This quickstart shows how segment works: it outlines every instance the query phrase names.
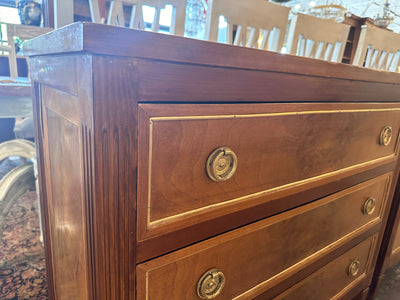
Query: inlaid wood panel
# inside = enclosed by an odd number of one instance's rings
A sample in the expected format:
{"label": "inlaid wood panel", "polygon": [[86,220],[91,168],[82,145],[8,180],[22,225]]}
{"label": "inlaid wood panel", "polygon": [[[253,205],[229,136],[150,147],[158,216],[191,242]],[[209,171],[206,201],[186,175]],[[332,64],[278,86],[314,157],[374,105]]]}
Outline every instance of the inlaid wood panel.
{"label": "inlaid wood panel", "polygon": [[[89,260],[88,256],[86,206],[84,179],[83,144],[81,127],[75,105],[78,99],[74,96],[45,87],[41,89],[43,97],[43,119],[45,120],[43,130],[46,177],[47,196],[50,242],[51,246],[52,266],[54,277],[54,290],[56,299],[89,299]],[[64,138],[62,142],[57,142],[60,136]],[[64,109],[59,106],[62,102]]]}
{"label": "inlaid wood panel", "polygon": [[[391,175],[387,174],[371,181],[359,185],[326,198],[301,207],[255,223],[153,260],[137,265],[137,277],[138,299],[198,299],[196,292],[196,284],[203,273],[212,268],[217,268],[225,274],[226,282],[219,299],[249,299],[262,293],[289,276],[295,273],[366,230],[379,224]],[[380,202],[372,215],[362,214],[362,208],[367,198],[372,196]]]}
{"label": "inlaid wood panel", "polygon": [[[371,268],[371,259],[376,245],[377,235],[374,235],[337,258],[319,270],[297,284],[280,295],[274,298],[276,300],[309,300],[332,299],[340,299],[344,297],[349,290],[361,281],[366,279],[370,272]],[[356,275],[349,274],[349,268],[351,264],[355,260],[359,262],[359,268]]]}
{"label": "inlaid wood panel", "polygon": [[[214,211],[233,207],[246,202],[250,206],[263,201],[268,201],[268,197],[283,189],[295,189],[300,186],[309,184],[325,178],[341,175],[351,170],[376,164],[386,160],[393,160],[397,154],[397,140],[400,124],[400,109],[396,107],[343,106],[339,109],[335,105],[313,107],[306,105],[255,105],[245,108],[245,106],[211,105],[194,106],[186,105],[151,105],[141,104],[139,114],[140,129],[139,134],[139,197],[138,220],[141,230],[139,239],[162,232],[162,228],[169,223],[182,222],[179,226],[185,226],[184,221],[193,218],[205,219]],[[237,170],[231,179],[221,182],[215,182],[209,178],[205,170],[208,157],[218,147],[228,147],[237,155]],[[388,146],[381,145],[379,140],[382,129],[389,124],[392,128],[392,138]],[[197,115],[190,114],[195,110]],[[243,113],[233,114],[241,110]]]}

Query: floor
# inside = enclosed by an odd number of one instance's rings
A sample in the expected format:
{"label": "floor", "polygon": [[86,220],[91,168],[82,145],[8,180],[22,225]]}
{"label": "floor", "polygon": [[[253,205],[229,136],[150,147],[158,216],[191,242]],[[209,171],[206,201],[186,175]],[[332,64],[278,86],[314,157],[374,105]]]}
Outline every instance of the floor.
{"label": "floor", "polygon": [[381,284],[374,300],[395,300],[400,299],[400,261],[398,264],[392,267],[386,271],[384,279]]}
{"label": "floor", "polygon": [[[0,242],[0,299],[16,300],[21,299],[34,299],[47,300],[47,287],[44,257],[44,250],[39,240],[39,223],[37,208],[36,195],[35,191],[30,191],[23,195],[15,204],[9,214],[3,237]],[[400,262],[388,270],[374,300],[400,300]],[[0,165],[0,178],[13,166],[13,162],[2,162]]]}
{"label": "floor", "polygon": [[[18,300],[22,299],[41,300],[47,300],[47,285],[45,265],[44,249],[42,244],[39,239],[40,233],[37,197],[35,191],[28,191],[17,200],[7,214],[3,228],[3,234],[0,239],[0,300]],[[0,179],[9,170],[16,166],[16,162],[6,160],[0,163]]]}

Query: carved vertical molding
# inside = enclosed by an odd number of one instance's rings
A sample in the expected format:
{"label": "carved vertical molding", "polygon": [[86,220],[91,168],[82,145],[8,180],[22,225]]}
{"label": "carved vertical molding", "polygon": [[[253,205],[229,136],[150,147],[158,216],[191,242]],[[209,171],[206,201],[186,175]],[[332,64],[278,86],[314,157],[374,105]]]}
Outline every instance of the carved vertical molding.
{"label": "carved vertical molding", "polygon": [[93,234],[94,232],[94,209],[93,186],[92,181],[93,177],[92,170],[93,166],[92,151],[92,134],[90,129],[86,125],[82,125],[82,132],[84,164],[83,168],[84,170],[84,177],[85,197],[86,199],[85,204],[87,235],[87,243],[89,266],[89,281],[91,285],[89,289],[89,299],[96,299],[96,288],[94,279],[96,270],[95,271],[96,266],[94,258],[95,257],[94,238]]}
{"label": "carved vertical molding", "polygon": [[93,156],[93,161],[95,161],[93,179],[95,183],[94,191],[95,195],[94,208],[95,218],[94,227],[95,247],[96,283],[97,299],[135,299],[135,249],[136,237],[135,233],[136,215],[136,180],[137,148],[137,111],[136,66],[133,59],[108,56],[93,56],[93,114],[94,126],[93,139],[94,143]]}

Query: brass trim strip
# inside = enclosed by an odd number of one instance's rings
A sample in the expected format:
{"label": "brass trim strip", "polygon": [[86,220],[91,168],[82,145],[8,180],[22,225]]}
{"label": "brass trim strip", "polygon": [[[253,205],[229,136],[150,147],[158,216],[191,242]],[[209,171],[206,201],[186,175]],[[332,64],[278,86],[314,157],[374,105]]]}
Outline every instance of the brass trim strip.
{"label": "brass trim strip", "polygon": [[[371,240],[370,247],[367,260],[365,267],[364,272],[360,275],[354,280],[346,286],[338,293],[333,297],[332,296],[332,300],[337,299],[342,299],[347,293],[349,291],[361,281],[367,277],[369,269],[376,246],[377,236],[375,235]],[[356,247],[365,241],[365,240],[354,246],[355,247]]]}
{"label": "brass trim strip", "polygon": [[212,204],[196,209],[188,211],[161,219],[154,221],[150,221],[150,204],[151,198],[150,189],[151,191],[150,185],[151,179],[149,175],[148,207],[147,224],[147,228],[155,227],[163,223],[165,223],[174,219],[181,219],[186,216],[196,214],[202,211],[208,210],[213,207],[213,208],[228,205],[234,202],[244,201],[251,198],[258,197],[263,195],[281,190],[299,185],[303,185],[307,183],[323,179],[337,174],[366,166],[375,164],[382,161],[389,160],[395,157],[395,153],[390,155],[356,165],[341,169],[328,173],[298,181],[276,187],[233,199],[227,200],[223,202]]}
{"label": "brass trim strip", "polygon": [[380,223],[380,219],[376,218],[359,228],[345,235],[339,239],[307,257],[303,259],[275,275],[262,282],[250,289],[232,299],[233,300],[241,300],[248,299],[249,293],[253,297],[266,291],[270,288],[267,284],[274,280],[277,280],[284,275],[292,270],[295,272],[297,268],[299,270],[304,268],[308,265],[324,256],[328,253],[338,248],[346,243],[346,240],[351,240],[352,238],[361,234],[369,228],[371,228],[376,225]]}
{"label": "brass trim strip", "polygon": [[274,113],[254,114],[243,114],[237,115],[233,114],[227,115],[190,116],[182,116],[160,117],[150,117],[151,122],[158,121],[166,121],[189,120],[215,119],[246,118],[256,118],[274,116],[286,116],[295,115],[318,114],[325,114],[340,113],[363,112],[373,112],[396,111],[400,111],[400,108],[387,108],[383,109],[364,109],[342,110],[336,110],[314,111],[287,112]]}
{"label": "brass trim strip", "polygon": [[153,123],[151,119],[150,118],[149,129],[149,149],[148,176],[148,183],[147,208],[147,227],[148,229],[150,224],[151,208],[151,188],[152,162],[152,156],[153,150],[152,152],[153,146],[152,140],[153,132]]}
{"label": "brass trim strip", "polygon": [[400,108],[386,108],[384,109],[364,109],[342,110],[309,111],[272,113],[256,114],[230,115],[198,116],[162,117],[149,117],[149,147],[148,180],[147,211],[146,229],[158,226],[163,223],[171,221],[173,219],[181,219],[188,215],[190,215],[215,207],[227,205],[233,202],[243,201],[249,198],[257,197],[275,191],[310,182],[325,178],[336,174],[365,166],[371,165],[395,157],[397,154],[400,132],[399,133],[393,153],[388,156],[383,157],[345,168],[340,169],[332,172],[283,185],[244,196],[218,203],[213,204],[164,218],[154,221],[150,221],[151,213],[151,174],[152,160],[153,138],[153,128],[154,122],[159,121],[193,120],[214,119],[254,118],[278,116],[288,116],[312,114],[348,113],[353,112],[372,112],[395,111],[400,111]]}

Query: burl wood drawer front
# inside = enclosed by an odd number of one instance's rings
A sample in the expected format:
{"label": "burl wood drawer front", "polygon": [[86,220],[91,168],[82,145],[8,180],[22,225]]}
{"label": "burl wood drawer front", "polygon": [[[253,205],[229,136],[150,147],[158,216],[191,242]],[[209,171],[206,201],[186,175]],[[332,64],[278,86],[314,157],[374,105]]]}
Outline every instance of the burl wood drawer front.
{"label": "burl wood drawer front", "polygon": [[[138,240],[163,233],[164,227],[174,222],[176,227],[165,229],[171,231],[185,226],[185,222],[205,220],[217,211],[221,216],[227,212],[265,201],[276,192],[286,189],[295,191],[299,186],[311,185],[325,178],[337,178],[348,172],[372,166],[395,158],[397,151],[397,140],[400,124],[400,109],[393,106],[329,104],[311,105],[266,104],[242,105],[181,105],[141,104],[139,108],[138,217]],[[212,152],[222,147],[221,151]]]}
{"label": "burl wood drawer front", "polygon": [[371,265],[370,264],[378,235],[375,235],[370,238],[362,242],[347,252],[337,258],[305,279],[301,281],[274,299],[277,300],[304,300],[339,299],[346,295],[346,292],[368,276]]}
{"label": "burl wood drawer front", "polygon": [[[391,174],[387,174],[325,198],[224,234],[164,256],[138,265],[137,272],[138,299],[199,299],[196,293],[196,287],[201,275],[213,268],[220,270],[225,276],[225,285],[218,299],[249,299],[260,294],[279,282],[347,242],[352,238],[378,224],[385,205]],[[370,199],[374,199],[372,204]]]}

